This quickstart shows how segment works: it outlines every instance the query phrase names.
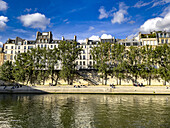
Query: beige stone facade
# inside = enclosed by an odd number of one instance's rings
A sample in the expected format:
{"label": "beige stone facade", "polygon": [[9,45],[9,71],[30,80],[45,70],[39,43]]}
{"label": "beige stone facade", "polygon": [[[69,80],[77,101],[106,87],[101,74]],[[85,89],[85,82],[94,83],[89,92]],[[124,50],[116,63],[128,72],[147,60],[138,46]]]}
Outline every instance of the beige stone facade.
{"label": "beige stone facade", "polygon": [[2,52],[2,48],[0,48],[0,66],[3,64],[4,60],[4,53]]}

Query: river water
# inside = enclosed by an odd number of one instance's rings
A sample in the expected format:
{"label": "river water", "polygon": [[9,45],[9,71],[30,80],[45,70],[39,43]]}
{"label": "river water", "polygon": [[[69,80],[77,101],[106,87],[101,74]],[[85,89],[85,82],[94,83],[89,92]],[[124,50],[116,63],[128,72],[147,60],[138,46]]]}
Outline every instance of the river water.
{"label": "river water", "polygon": [[141,95],[77,95],[63,94],[35,95],[31,94],[23,95],[25,94],[12,95],[0,94],[0,128],[48,128],[170,128],[170,96],[163,96]]}

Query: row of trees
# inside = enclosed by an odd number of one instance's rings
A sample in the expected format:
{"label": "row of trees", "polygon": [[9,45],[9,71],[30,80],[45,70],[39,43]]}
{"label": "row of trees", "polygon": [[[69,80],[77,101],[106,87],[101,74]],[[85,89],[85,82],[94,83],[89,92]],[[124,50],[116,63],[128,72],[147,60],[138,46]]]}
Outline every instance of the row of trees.
{"label": "row of trees", "polygon": [[122,45],[118,44],[112,45],[109,43],[102,43],[96,47],[93,48],[91,52],[93,58],[96,62],[95,67],[101,75],[101,78],[105,81],[105,85],[107,84],[107,80],[109,75],[116,77],[117,79],[117,84],[121,84],[121,79],[133,80],[131,81],[136,83],[139,77],[144,79],[147,80],[149,85],[151,85],[151,79],[158,79],[158,81],[161,77],[165,82],[164,85],[165,83],[170,81],[170,48],[168,44],[165,44],[161,46],[155,46],[157,47],[150,46],[136,47],[130,46],[132,47],[126,47]]}
{"label": "row of trees", "polygon": [[[72,84],[76,73],[76,65],[75,61],[78,57],[78,56],[81,52],[82,49],[77,47],[77,42],[68,42],[64,41],[59,43],[58,48],[51,49],[43,48],[34,48],[30,50],[26,53],[21,53],[16,56],[15,57],[15,63],[11,64],[13,63],[9,61],[7,61],[1,66],[0,70],[0,75],[1,79],[8,81],[23,82],[29,83],[31,84],[35,84],[35,83],[39,84],[43,83],[44,84],[46,80],[50,78],[52,81],[52,83],[57,84],[59,78],[63,79],[69,83],[67,84]],[[62,64],[62,67],[60,71],[56,70],[58,67],[59,69]]]}
{"label": "row of trees", "polygon": [[[151,85],[151,79],[159,79],[161,78],[166,82],[170,81],[170,49],[169,45],[165,44],[161,46],[155,46],[157,47],[150,46],[136,47],[130,46],[132,47],[126,47],[122,45],[118,44],[111,45],[110,43],[100,43],[99,45],[91,49],[91,53],[93,60],[97,62],[93,65],[95,69],[97,69],[103,81],[102,84],[107,84],[108,76],[117,77],[117,84],[121,84],[122,79],[132,80],[132,82],[137,82],[139,77],[147,80],[149,85]],[[76,65],[75,61],[81,53],[82,48],[78,48],[76,42],[66,42],[64,41],[59,43],[58,48],[50,49],[45,48],[43,49],[38,47],[30,50],[26,53],[21,53],[15,56],[15,63],[12,64],[10,61],[6,61],[0,68],[0,75],[1,79],[8,81],[24,82],[32,84],[38,83],[39,84],[43,83],[44,84],[46,80],[50,78],[54,84],[58,83],[59,78],[64,79],[69,85],[72,84],[74,79],[76,75]],[[60,71],[55,69],[60,68]]]}

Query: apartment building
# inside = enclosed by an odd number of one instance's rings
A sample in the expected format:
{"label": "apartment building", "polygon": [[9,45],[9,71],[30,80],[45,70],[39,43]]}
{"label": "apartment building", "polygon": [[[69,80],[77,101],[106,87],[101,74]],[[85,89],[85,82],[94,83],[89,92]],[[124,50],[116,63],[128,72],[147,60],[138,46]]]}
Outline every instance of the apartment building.
{"label": "apartment building", "polygon": [[[77,47],[82,47],[82,49],[83,49],[81,54],[76,61],[77,65],[77,69],[93,69],[93,64],[94,66],[95,62],[92,57],[91,52],[92,48],[98,46],[100,42],[103,43],[109,42],[110,43],[113,45],[113,44],[118,43],[127,47],[128,49],[128,46],[136,46],[155,45],[153,46],[160,45],[166,43],[170,44],[170,32],[156,32],[154,31],[149,34],[145,34],[139,33],[137,37],[138,38],[128,39],[115,39],[114,37],[112,38],[100,38],[97,40],[91,40],[87,38],[85,42],[79,43],[79,41]],[[4,45],[3,49],[4,53],[4,55],[0,55],[5,58],[2,60],[6,61],[9,60],[13,62],[15,62],[15,57],[18,53],[22,53],[26,52],[32,48],[36,48],[38,47],[43,48],[47,48],[54,49],[55,47],[58,48],[58,44],[62,41],[71,42],[77,41],[77,37],[75,35],[73,39],[66,39],[65,40],[64,35],[61,40],[57,40],[53,39],[53,35],[52,32],[37,32],[36,35],[36,39],[34,40],[29,40],[23,39],[19,37],[16,37],[16,39],[8,39]],[[61,69],[61,65],[60,63],[58,69]],[[1,54],[3,54],[2,51]]]}
{"label": "apartment building", "polygon": [[0,47],[0,67],[2,65],[4,61],[4,57],[3,48]]}
{"label": "apartment building", "polygon": [[152,31],[154,32],[150,32],[149,34],[143,34],[140,32],[138,36],[139,37],[139,41],[141,42],[143,46],[147,45],[151,45],[155,46],[167,43],[168,45],[170,42],[170,32],[163,31],[165,32],[159,31]]}

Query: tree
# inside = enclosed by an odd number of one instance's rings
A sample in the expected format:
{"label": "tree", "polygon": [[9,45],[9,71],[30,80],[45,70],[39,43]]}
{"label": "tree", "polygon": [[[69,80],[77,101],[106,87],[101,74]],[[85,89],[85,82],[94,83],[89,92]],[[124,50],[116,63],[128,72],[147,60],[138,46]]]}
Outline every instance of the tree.
{"label": "tree", "polygon": [[111,61],[110,57],[111,53],[110,54],[111,48],[111,43],[107,42],[108,43],[99,43],[99,45],[95,47],[92,48],[91,52],[93,59],[96,63],[95,62],[94,67],[99,71],[97,72],[101,73],[102,81],[102,85],[104,80],[105,80],[105,85],[107,85],[108,74],[110,73],[110,69],[111,67],[110,63]]}
{"label": "tree", "polygon": [[12,74],[13,70],[13,65],[11,61],[6,61],[0,68],[0,78],[5,81],[9,81],[14,80],[13,73]]}
{"label": "tree", "polygon": [[[51,77],[52,83],[53,84],[54,79],[55,81],[55,84],[56,86],[59,78],[59,71],[57,70],[59,62],[59,56],[60,54],[58,48],[53,48],[55,49],[48,49],[47,54],[47,64],[49,73]],[[56,75],[56,79],[55,80],[55,75]]]}
{"label": "tree", "polygon": [[128,73],[130,73],[135,79],[132,78],[133,83],[134,82],[137,82],[138,77],[141,75],[141,67],[142,61],[141,63],[142,57],[140,51],[140,49],[138,47],[130,46],[129,50],[127,52],[127,67]]}
{"label": "tree", "polygon": [[140,53],[142,57],[141,63],[142,61],[141,68],[141,73],[140,75],[142,78],[147,80],[149,85],[151,85],[151,79],[155,78],[156,74],[156,60],[154,56],[155,56],[155,51],[152,46],[146,45],[147,46],[143,46],[143,47],[139,49],[141,50]]}
{"label": "tree", "polygon": [[78,48],[77,46],[77,42],[71,42],[61,41],[58,46],[59,52],[59,57],[61,62],[62,68],[60,72],[60,74],[61,78],[62,78],[66,81],[67,81],[69,85],[72,85],[73,84],[73,80],[75,76],[76,72],[76,64],[75,60],[77,59],[79,54],[81,53],[82,49],[83,48]]}
{"label": "tree", "polygon": [[26,55],[26,53],[21,53],[16,56],[15,57],[15,61],[13,71],[13,75],[15,79],[16,82],[23,82],[24,83],[26,79],[26,74],[27,70],[25,68],[25,64],[27,61],[28,60],[24,59]]}
{"label": "tree", "polygon": [[164,84],[165,86],[167,81],[168,83],[170,80],[170,46],[167,44],[162,45],[164,46],[158,46],[155,48],[157,61],[158,71],[159,76],[164,80]]}
{"label": "tree", "polygon": [[[121,79],[124,78],[125,78],[126,68],[126,53],[125,46],[123,45],[118,44],[114,44],[112,47],[111,53],[112,61],[113,69],[112,67],[113,73],[113,77],[114,75],[117,79],[117,86],[118,84],[121,85]],[[119,80],[119,84],[118,82]]]}

